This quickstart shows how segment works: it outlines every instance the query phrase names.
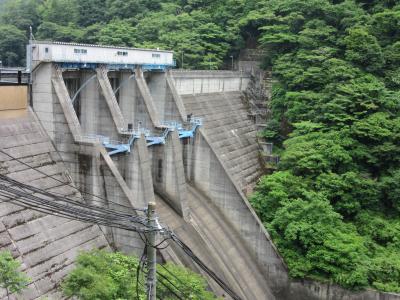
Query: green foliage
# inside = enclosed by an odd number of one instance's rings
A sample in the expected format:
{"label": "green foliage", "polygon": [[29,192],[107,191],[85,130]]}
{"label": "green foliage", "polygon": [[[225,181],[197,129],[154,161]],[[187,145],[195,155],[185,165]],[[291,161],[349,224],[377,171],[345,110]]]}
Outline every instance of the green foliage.
{"label": "green foliage", "polygon": [[[14,25],[27,35],[29,31],[29,26],[32,26],[37,39],[108,44],[122,46],[147,47],[158,47],[164,49],[170,49],[175,51],[178,66],[187,68],[208,69],[218,69],[229,59],[231,44],[239,45],[243,39],[238,35],[239,29],[237,20],[245,13],[241,9],[245,4],[240,0],[212,1],[188,1],[170,0],[166,1],[124,0],[89,0],[85,1],[71,0],[7,0],[4,11],[0,15],[0,24]],[[15,59],[5,60],[6,64],[23,61],[24,53],[15,53]]]}
{"label": "green foliage", "polygon": [[[76,264],[76,268],[67,276],[62,285],[63,292],[68,297],[75,296],[83,300],[102,299],[106,300],[119,299],[138,299],[136,291],[138,291],[140,299],[146,299],[144,285],[145,279],[142,271],[137,282],[137,276],[138,258],[131,256],[127,256],[120,253],[112,253],[104,251],[93,251],[91,252],[84,252],[79,255]],[[185,299],[206,300],[216,299],[214,295],[206,290],[207,285],[204,278],[182,267],[171,264],[167,264],[163,267],[158,266],[159,278],[157,288],[157,295],[162,299],[172,300],[177,298],[169,289],[176,290],[185,295]],[[159,282],[162,282],[169,287],[167,288]]]}
{"label": "green foliage", "polygon": [[400,205],[399,191],[400,169],[399,153],[400,99],[400,50],[399,37],[400,11],[396,1],[386,1],[268,0],[260,7],[255,7],[240,23],[245,30],[256,27],[260,34],[259,41],[268,52],[267,65],[271,67],[277,83],[273,87],[271,105],[273,115],[264,132],[266,138],[284,147],[277,172],[262,178],[250,201],[268,229],[289,267],[292,276],[317,278],[332,281],[347,287],[360,288],[368,286],[382,290],[396,292],[400,291],[399,268],[400,247],[399,243]]}
{"label": "green foliage", "polygon": [[[40,2],[39,0],[15,0],[11,1],[9,0],[5,0],[3,7],[0,11],[0,24],[9,25],[13,25],[24,32],[28,33],[29,26],[37,27],[40,21],[39,22],[38,6]],[[21,57],[18,58],[21,59]]]}
{"label": "green foliage", "polygon": [[39,13],[41,18],[44,22],[56,23],[58,25],[67,25],[70,23],[76,23],[78,18],[78,11],[76,10],[77,0],[45,0],[38,8]]}
{"label": "green foliage", "polygon": [[19,261],[15,260],[12,256],[10,252],[6,251],[2,251],[0,254],[0,288],[4,288],[7,292],[7,297],[11,293],[20,293],[26,286],[29,282],[29,278],[23,273],[19,271],[21,265]]}
{"label": "green foliage", "polygon": [[377,39],[373,35],[369,34],[366,28],[353,28],[355,29],[350,29],[348,35],[344,38],[344,42],[346,47],[345,54],[345,58],[349,61],[359,65],[363,67],[368,71],[378,71],[382,67],[384,63],[384,59],[382,51]]}
{"label": "green foliage", "polygon": [[12,66],[16,66],[21,65],[24,61],[25,45],[27,41],[24,32],[19,29],[13,25],[0,25],[0,59],[4,65]]}
{"label": "green foliage", "polygon": [[135,28],[131,26],[129,22],[120,20],[114,20],[101,28],[97,34],[97,38],[99,43],[107,45],[124,46],[135,46],[135,39],[134,39],[136,32]]}

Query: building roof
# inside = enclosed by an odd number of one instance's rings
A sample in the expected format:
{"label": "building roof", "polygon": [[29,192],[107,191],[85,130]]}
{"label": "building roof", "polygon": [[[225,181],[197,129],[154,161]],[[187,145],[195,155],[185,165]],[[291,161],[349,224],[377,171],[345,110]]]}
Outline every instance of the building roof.
{"label": "building roof", "polygon": [[59,42],[55,41],[38,41],[34,40],[33,42],[32,40],[32,44],[41,44],[58,45],[77,46],[82,47],[86,47],[107,48],[117,49],[130,50],[150,51],[154,52],[155,51],[160,52],[173,53],[173,51],[166,50],[152,49],[137,48],[118,46],[106,45],[102,45],[78,43]]}

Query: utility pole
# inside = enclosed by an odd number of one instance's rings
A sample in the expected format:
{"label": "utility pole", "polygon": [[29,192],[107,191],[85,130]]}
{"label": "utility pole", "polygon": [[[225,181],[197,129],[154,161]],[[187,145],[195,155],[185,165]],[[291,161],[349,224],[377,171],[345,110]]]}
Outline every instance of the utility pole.
{"label": "utility pole", "polygon": [[[147,239],[148,241],[146,246],[147,248],[147,300],[156,300],[156,252],[155,243],[156,245],[156,231],[154,230],[147,233]],[[155,210],[156,206],[155,202],[149,202],[147,212],[148,223],[148,227],[155,229],[157,225],[156,221]]]}
{"label": "utility pole", "polygon": [[234,69],[234,64],[233,55],[230,56],[231,59],[231,63],[232,67],[231,68],[233,72]]}
{"label": "utility pole", "polygon": [[182,51],[181,67],[181,69],[184,69],[184,52]]}

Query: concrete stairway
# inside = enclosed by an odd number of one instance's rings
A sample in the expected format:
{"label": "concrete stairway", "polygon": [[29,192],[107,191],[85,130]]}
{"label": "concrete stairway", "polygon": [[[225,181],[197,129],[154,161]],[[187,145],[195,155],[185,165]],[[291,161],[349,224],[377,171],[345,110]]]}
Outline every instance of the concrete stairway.
{"label": "concrete stairway", "polygon": [[252,121],[248,119],[247,111],[241,100],[241,92],[227,92],[220,93],[189,95],[181,95],[187,113],[191,113],[204,119],[203,133],[208,137],[216,154],[223,160],[231,175],[239,185],[242,190],[246,192],[250,190],[262,173],[259,161],[259,157],[258,146],[256,142],[256,129]]}
{"label": "concrete stairway", "polygon": [[[73,267],[74,260],[79,251],[108,247],[108,244],[102,232],[98,226],[47,215],[9,203],[2,203],[0,198],[0,251],[9,249],[15,257],[22,262],[23,269],[32,280],[28,287],[18,299],[37,299],[44,296],[50,299],[57,299],[61,298],[57,289],[61,280]],[[12,156],[0,153],[0,168],[2,173],[14,179],[36,187],[67,196],[81,199],[80,193],[72,187],[66,171],[48,137],[43,131],[32,113],[25,117],[0,120],[0,143],[4,152]],[[5,291],[0,289],[0,299],[6,299]],[[65,183],[60,182],[48,176],[52,176]]]}

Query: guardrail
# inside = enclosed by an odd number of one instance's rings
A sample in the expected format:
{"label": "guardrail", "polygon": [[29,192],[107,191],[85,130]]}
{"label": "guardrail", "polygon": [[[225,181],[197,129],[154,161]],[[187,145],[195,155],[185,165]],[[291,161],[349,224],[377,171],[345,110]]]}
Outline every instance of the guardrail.
{"label": "guardrail", "polygon": [[30,75],[25,69],[19,68],[0,68],[0,85],[28,85],[29,83]]}

